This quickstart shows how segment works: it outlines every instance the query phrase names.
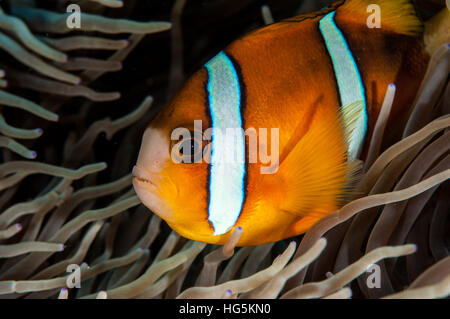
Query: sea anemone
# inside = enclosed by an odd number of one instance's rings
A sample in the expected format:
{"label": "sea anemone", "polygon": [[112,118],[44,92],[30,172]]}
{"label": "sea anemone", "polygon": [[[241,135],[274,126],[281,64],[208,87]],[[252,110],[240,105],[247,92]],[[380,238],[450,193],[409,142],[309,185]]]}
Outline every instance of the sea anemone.
{"label": "sea anemone", "polygon": [[[402,138],[387,146],[383,137],[395,93],[395,86],[389,86],[369,149],[355,192],[356,196],[339,210],[323,218],[305,234],[292,239],[254,247],[235,247],[244,229],[236,229],[223,247],[188,240],[177,235],[157,216],[140,203],[131,185],[131,169],[135,162],[142,133],[148,123],[190,73],[236,36],[263,23],[271,23],[275,17],[317,9],[328,1],[302,1],[299,9],[296,1],[286,1],[282,10],[280,4],[260,7],[252,1],[214,1],[188,10],[186,0],[150,4],[146,11],[138,1],[96,0],[79,1],[82,22],[80,29],[70,29],[66,22],[71,14],[65,11],[71,1],[55,0],[49,4],[28,0],[14,0],[0,6],[0,141],[2,162],[0,172],[0,298],[351,298],[441,298],[450,295],[449,219],[450,131],[449,45],[445,44],[434,53],[405,127],[401,127]],[[200,36],[197,29],[219,24],[222,20],[232,21],[237,28],[222,40],[223,30],[207,30]],[[369,286],[373,267],[380,269],[379,285]],[[74,279],[74,271],[79,271],[79,287]],[[189,29],[183,17],[193,23]],[[170,47],[171,61],[167,58]]]}

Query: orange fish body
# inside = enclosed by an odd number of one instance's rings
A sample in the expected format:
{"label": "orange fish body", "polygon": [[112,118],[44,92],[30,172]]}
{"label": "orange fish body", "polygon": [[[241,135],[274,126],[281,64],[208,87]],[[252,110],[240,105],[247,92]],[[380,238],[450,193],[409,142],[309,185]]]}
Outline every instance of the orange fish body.
{"label": "orange fish body", "polygon": [[[367,140],[371,137],[388,85],[394,83],[397,90],[389,125],[402,123],[423,78],[429,56],[424,50],[421,38],[421,24],[408,1],[385,1],[348,0],[339,2],[319,12],[291,18],[255,31],[234,42],[191,77],[162,112],[154,119],[145,132],[137,164],[134,170],[134,187],[143,203],[167,222],[171,228],[183,236],[194,240],[223,245],[235,227],[243,227],[243,232],[238,245],[255,245],[276,241],[305,232],[322,217],[338,209],[348,194],[354,159],[365,156]],[[257,162],[249,162],[251,138],[247,135],[237,137],[238,142],[229,147],[244,153],[245,163],[219,164],[203,161],[193,163],[174,162],[173,155],[185,156],[187,145],[211,161],[227,145],[214,135],[209,139],[200,134],[209,128],[241,126],[243,131],[254,128],[259,149],[264,149],[269,156],[275,145],[278,152],[276,163],[261,160],[260,152]],[[368,28],[367,23],[367,6],[373,2],[381,7],[381,28]],[[194,133],[198,130],[193,121],[201,121],[200,133],[186,144],[173,136],[174,129],[185,128]],[[267,128],[267,137],[261,139],[261,128]],[[275,134],[274,128],[278,129],[277,139],[272,139]]]}

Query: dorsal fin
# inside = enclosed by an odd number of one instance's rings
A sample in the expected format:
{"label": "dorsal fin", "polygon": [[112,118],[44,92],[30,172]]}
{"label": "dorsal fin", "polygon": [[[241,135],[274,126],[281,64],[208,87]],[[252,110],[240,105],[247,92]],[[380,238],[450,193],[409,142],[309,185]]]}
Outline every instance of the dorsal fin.
{"label": "dorsal fin", "polygon": [[374,13],[372,5],[378,5],[380,10],[380,15],[381,29],[390,31],[399,34],[414,36],[418,36],[422,34],[423,30],[423,24],[417,16],[414,6],[410,0],[346,0],[342,5],[337,8],[337,12],[341,18],[347,21],[354,21],[357,23],[362,23],[367,24],[367,19]]}
{"label": "dorsal fin", "polygon": [[318,11],[313,12],[305,13],[292,17],[282,20],[281,23],[286,22],[300,22],[307,19],[311,19],[324,16],[329,13],[336,10],[337,8],[343,4],[344,4],[345,0],[340,0],[333,3],[328,7],[322,9]]}

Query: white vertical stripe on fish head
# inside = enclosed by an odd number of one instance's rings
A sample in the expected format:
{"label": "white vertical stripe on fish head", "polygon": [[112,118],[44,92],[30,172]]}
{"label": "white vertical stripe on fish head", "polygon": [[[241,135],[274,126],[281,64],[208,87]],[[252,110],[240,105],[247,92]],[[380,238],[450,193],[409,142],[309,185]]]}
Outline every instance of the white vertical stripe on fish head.
{"label": "white vertical stripe on fish head", "polygon": [[[208,82],[207,87],[213,132],[209,187],[209,197],[208,218],[214,229],[214,235],[219,235],[228,232],[235,224],[241,212],[244,199],[245,155],[245,140],[242,129],[241,108],[241,93],[238,74],[232,62],[225,53],[222,52],[205,64],[208,72]],[[235,132],[234,136],[230,136],[231,131]],[[233,159],[229,161],[231,153]]]}

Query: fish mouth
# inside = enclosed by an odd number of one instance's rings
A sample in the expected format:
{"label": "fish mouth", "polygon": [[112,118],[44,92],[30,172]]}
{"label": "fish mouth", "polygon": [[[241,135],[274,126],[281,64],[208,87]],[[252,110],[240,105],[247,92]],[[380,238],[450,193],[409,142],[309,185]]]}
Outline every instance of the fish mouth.
{"label": "fish mouth", "polygon": [[156,187],[156,185],[151,176],[147,171],[137,166],[134,166],[132,173],[133,179],[135,181],[142,184],[151,185],[155,187]]}
{"label": "fish mouth", "polygon": [[150,181],[152,180],[145,179],[137,176],[133,176],[133,179],[141,183],[149,184],[153,185],[155,184]]}
{"label": "fish mouth", "polygon": [[173,221],[173,215],[164,198],[162,198],[160,194],[160,190],[157,185],[158,178],[159,174],[149,171],[138,166],[135,166],[132,171],[133,181],[133,186],[137,196],[138,196],[142,203],[153,212],[165,220]]}

